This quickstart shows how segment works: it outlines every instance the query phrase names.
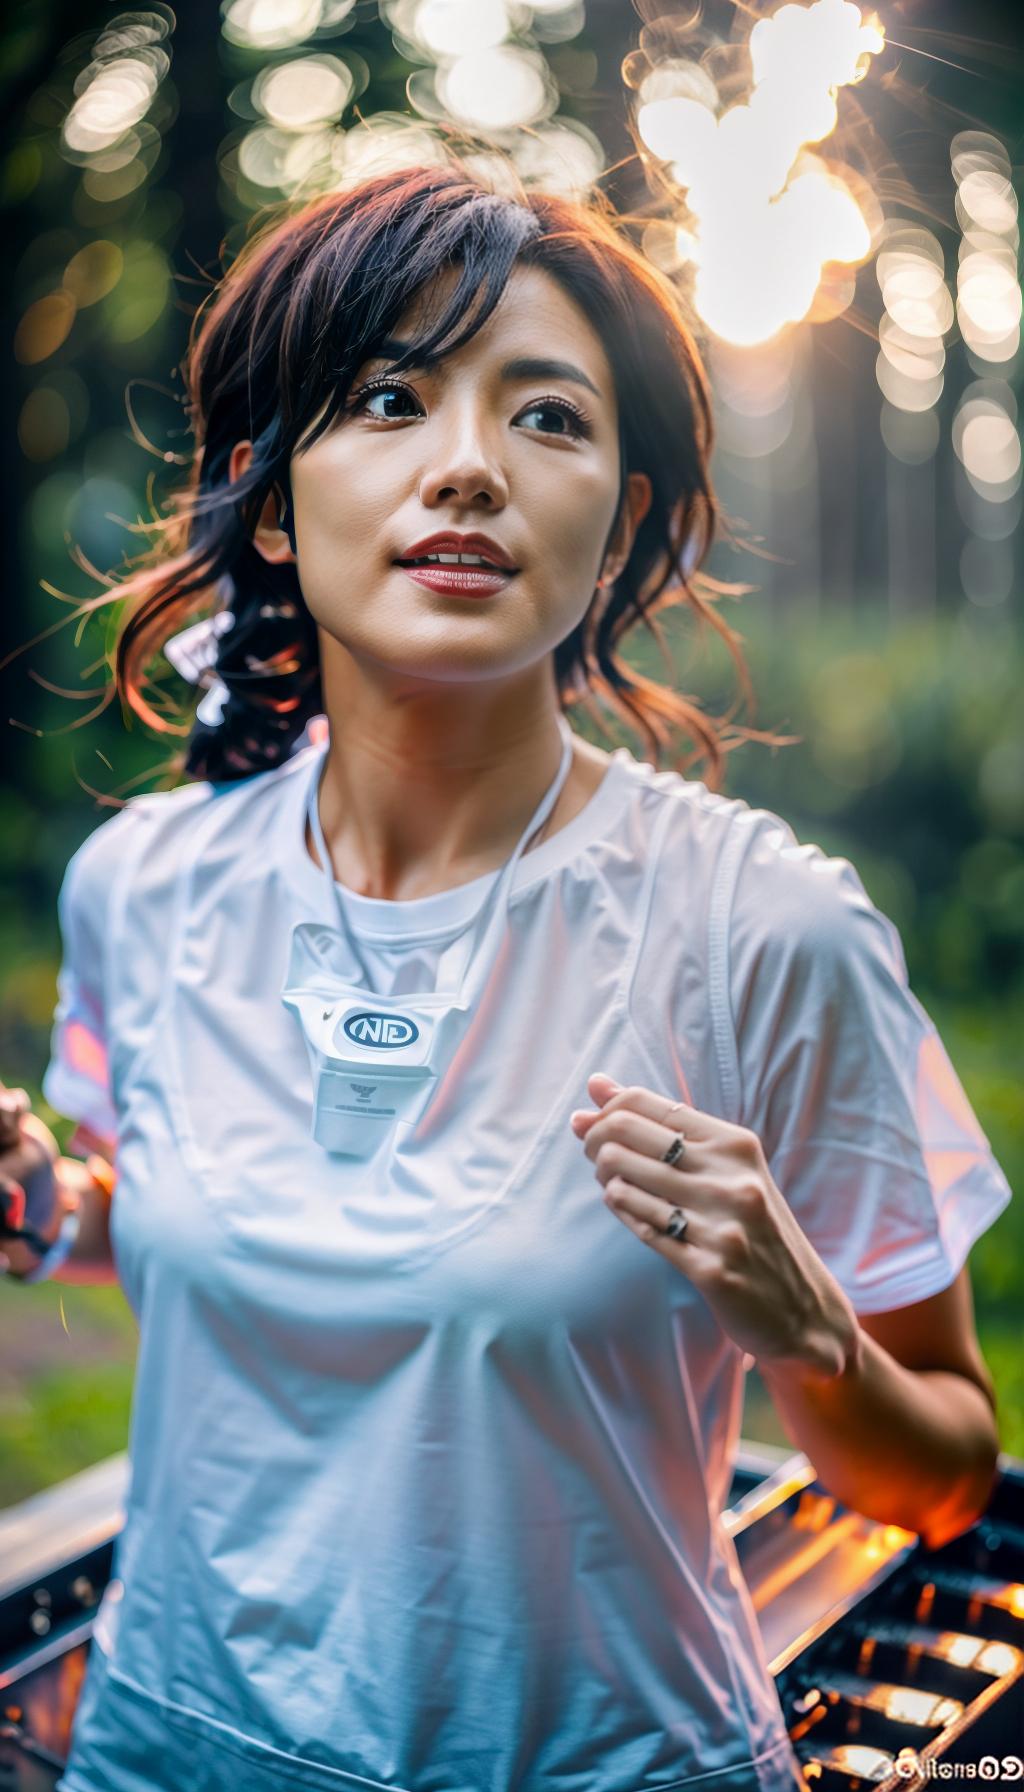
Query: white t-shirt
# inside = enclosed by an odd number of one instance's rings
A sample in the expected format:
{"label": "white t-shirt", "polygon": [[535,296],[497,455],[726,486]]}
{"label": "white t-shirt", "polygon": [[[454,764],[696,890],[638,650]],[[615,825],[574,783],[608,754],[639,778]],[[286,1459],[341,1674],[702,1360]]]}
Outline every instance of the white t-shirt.
{"label": "white t-shirt", "polygon": [[[311,1137],[311,1075],[301,1027],[279,997],[294,923],[338,920],[303,837],[304,800],[324,749],[318,742],[254,778],[139,797],[93,832],[70,862],[59,902],[65,949],[46,1095],[54,1107],[118,1138],[112,1237],[119,1276],[140,1326],[126,1518],[60,1792],[307,1789],[357,1792],[794,1792],[800,1782],[747,1589],[719,1515],[728,1493],[747,1361],[685,1274],[635,1237],[603,1203],[593,1167],[567,1121],[596,1069],[757,1129],[774,1176],[812,1242],[863,1314],[900,1306],[946,1287],[1011,1194],[930,1020],[909,990],[897,930],[870,902],[851,863],[798,843],[784,820],[618,752],[586,807],[517,865],[506,939],[470,1030],[420,1128],[368,1163],[328,1156]],[[438,951],[480,903],[493,873],[443,893],[400,903],[343,894],[382,994],[430,988]]]}

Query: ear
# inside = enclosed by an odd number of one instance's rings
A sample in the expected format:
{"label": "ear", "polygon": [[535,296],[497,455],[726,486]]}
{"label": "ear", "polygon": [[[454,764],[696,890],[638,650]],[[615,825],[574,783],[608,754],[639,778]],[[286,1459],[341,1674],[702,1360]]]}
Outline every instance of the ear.
{"label": "ear", "polygon": [[[284,507],[284,496],[276,486],[267,496],[252,536],[253,544],[264,559],[274,564],[296,562],[287,533],[281,526],[280,520]],[[252,455],[252,442],[244,439],[235,443],[231,451],[228,468],[229,480],[233,483],[250,467]]]}
{"label": "ear", "polygon": [[640,472],[632,472],[627,477],[626,490],[618,522],[607,552],[599,584],[604,587],[614,583],[628,562],[637,530],[650,508],[653,496],[652,486],[648,474]]}

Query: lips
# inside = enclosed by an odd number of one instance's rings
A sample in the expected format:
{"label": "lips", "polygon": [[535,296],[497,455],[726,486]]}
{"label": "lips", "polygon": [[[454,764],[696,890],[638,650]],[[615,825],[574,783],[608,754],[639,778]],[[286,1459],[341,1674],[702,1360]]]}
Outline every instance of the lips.
{"label": "lips", "polygon": [[510,572],[518,570],[510,555],[500,544],[488,536],[478,532],[463,534],[452,531],[441,531],[411,544],[397,560],[396,564],[408,566],[409,562],[434,554],[475,556],[488,563],[489,568]]}
{"label": "lips", "polygon": [[505,589],[517,575],[515,571],[496,566],[460,564],[414,563],[398,562],[398,566],[409,579],[427,589],[445,596],[478,599],[494,596]]}

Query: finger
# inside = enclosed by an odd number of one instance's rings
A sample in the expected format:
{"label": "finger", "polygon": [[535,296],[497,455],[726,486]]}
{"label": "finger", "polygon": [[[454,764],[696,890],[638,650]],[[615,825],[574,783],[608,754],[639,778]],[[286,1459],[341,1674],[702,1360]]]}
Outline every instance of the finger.
{"label": "finger", "polygon": [[595,1164],[595,1178],[606,1188],[617,1178],[622,1178],[651,1197],[670,1206],[680,1204],[700,1213],[708,1205],[710,1186],[704,1178],[680,1176],[678,1169],[620,1145],[609,1145],[606,1150],[602,1150]]}
{"label": "finger", "polygon": [[601,1109],[594,1110],[574,1110],[569,1117],[569,1124],[577,1137],[584,1138],[589,1130],[597,1120],[601,1118]]}
{"label": "finger", "polygon": [[24,1088],[5,1088],[0,1091],[0,1137],[5,1145],[17,1139],[19,1133],[21,1119],[30,1109],[30,1099]]}
{"label": "finger", "polygon": [[623,1177],[614,1177],[604,1192],[604,1203],[637,1237],[681,1268],[697,1283],[708,1268],[707,1253],[701,1247],[690,1208],[682,1206],[687,1218],[687,1226],[681,1238],[672,1238],[665,1231],[674,1203],[665,1203]]}
{"label": "finger", "polygon": [[60,1154],[57,1142],[51,1130],[31,1108],[21,1117],[20,1126],[19,1141],[24,1147],[30,1140],[33,1146],[41,1147],[46,1156],[53,1161]]}
{"label": "finger", "polygon": [[617,1081],[605,1073],[595,1072],[588,1079],[588,1090],[599,1105],[602,1105],[617,1093],[621,1092],[623,1086]]}
{"label": "finger", "polygon": [[[602,1111],[587,1130],[584,1140],[584,1154],[595,1163],[603,1147],[622,1146],[656,1161],[663,1161],[669,1149],[681,1136],[679,1132],[632,1109],[616,1108]],[[683,1151],[669,1167],[676,1170],[691,1170],[699,1163],[705,1163],[707,1154],[700,1141],[685,1137]]]}
{"label": "finger", "polygon": [[605,1073],[595,1072],[588,1077],[587,1090],[598,1105],[597,1109],[589,1110],[575,1110],[570,1114],[569,1121],[571,1127],[578,1137],[585,1137],[589,1128],[600,1115],[601,1108],[622,1090],[622,1085]]}
{"label": "finger", "polygon": [[0,1125],[0,1151],[5,1153],[17,1149],[22,1141],[22,1121],[18,1116],[11,1119],[5,1118]]}
{"label": "finger", "polygon": [[584,1136],[601,1114],[624,1107],[646,1114],[674,1131],[683,1131],[690,1137],[708,1136],[707,1117],[701,1110],[642,1086],[624,1086],[605,1073],[595,1072],[588,1079],[588,1090],[598,1105],[599,1111],[575,1110],[570,1116],[570,1123],[578,1136]]}
{"label": "finger", "polygon": [[[696,1114],[701,1118],[700,1110],[688,1109],[686,1103],[672,1103],[668,1098],[657,1096],[653,1091],[637,1090],[637,1095],[651,1098],[644,1103],[639,1100],[628,1106],[616,1100],[610,1100],[604,1107],[593,1110],[574,1110],[570,1116],[570,1124],[577,1137],[586,1139],[597,1124],[611,1119],[633,1115],[641,1119],[648,1110],[658,1107],[666,1114],[664,1120],[644,1120],[645,1131],[642,1136],[652,1155],[661,1156],[675,1137],[682,1135],[688,1143],[700,1143],[688,1122],[685,1128],[675,1115],[677,1109]],[[608,1127],[608,1136],[612,1136],[615,1129]]]}
{"label": "finger", "polygon": [[663,1125],[673,1132],[682,1132],[688,1138],[708,1141],[724,1123],[714,1117],[678,1098],[674,1098],[641,1085],[630,1085],[619,1089],[602,1107],[602,1114],[606,1115],[624,1107],[641,1114]]}

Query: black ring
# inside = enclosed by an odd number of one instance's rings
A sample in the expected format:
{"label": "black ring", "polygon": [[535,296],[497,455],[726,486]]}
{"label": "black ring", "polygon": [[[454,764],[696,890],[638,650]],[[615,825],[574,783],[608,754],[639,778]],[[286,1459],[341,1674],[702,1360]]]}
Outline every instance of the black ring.
{"label": "black ring", "polygon": [[670,1165],[675,1164],[683,1154],[685,1149],[684,1134],[677,1134],[663,1155],[662,1161]]}
{"label": "black ring", "polygon": [[684,1236],[688,1223],[688,1219],[681,1208],[674,1206],[671,1210],[669,1219],[664,1229],[666,1235],[677,1240]]}

